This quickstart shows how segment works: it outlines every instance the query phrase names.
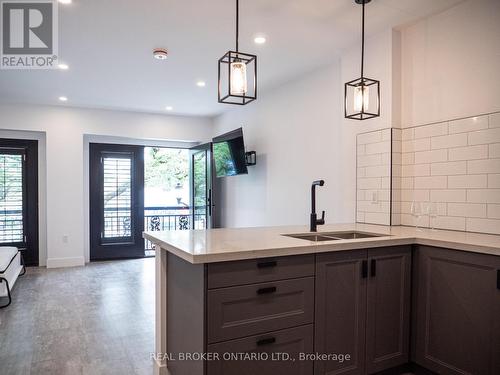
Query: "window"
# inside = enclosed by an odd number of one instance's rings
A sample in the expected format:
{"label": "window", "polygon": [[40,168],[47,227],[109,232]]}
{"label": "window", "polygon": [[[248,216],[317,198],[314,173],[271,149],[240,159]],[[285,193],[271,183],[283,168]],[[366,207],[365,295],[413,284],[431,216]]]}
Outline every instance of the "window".
{"label": "window", "polygon": [[0,243],[4,244],[9,243],[20,243],[24,242],[24,222],[23,217],[24,201],[23,197],[24,193],[24,180],[23,176],[24,160],[24,152],[21,150],[8,150],[4,149],[0,151]]}
{"label": "window", "polygon": [[131,188],[132,159],[128,157],[118,156],[110,156],[108,157],[103,157],[103,169],[104,177],[103,181],[104,217],[104,222],[103,239],[131,237],[132,235]]}

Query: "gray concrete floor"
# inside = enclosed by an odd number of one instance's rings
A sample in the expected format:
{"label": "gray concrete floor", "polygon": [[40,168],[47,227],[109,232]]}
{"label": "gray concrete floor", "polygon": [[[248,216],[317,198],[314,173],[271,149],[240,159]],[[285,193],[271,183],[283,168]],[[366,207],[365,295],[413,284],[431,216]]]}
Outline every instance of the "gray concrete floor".
{"label": "gray concrete floor", "polygon": [[20,374],[89,374],[93,375],[104,374],[153,374],[153,364],[149,354],[154,351],[154,258],[144,259],[92,263],[85,267],[59,269],[29,268],[26,275],[18,279],[13,291],[13,302],[9,307],[0,310],[0,375]]}

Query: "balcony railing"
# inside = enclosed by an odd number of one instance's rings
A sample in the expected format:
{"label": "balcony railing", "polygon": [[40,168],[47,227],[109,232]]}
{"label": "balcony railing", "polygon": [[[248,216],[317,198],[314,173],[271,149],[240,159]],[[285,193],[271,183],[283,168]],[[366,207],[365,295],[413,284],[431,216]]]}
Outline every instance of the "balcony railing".
{"label": "balcony railing", "polygon": [[[206,222],[205,212],[203,211],[204,207],[197,207],[197,213],[195,216],[195,221],[193,226],[192,219],[191,207],[168,206],[166,207],[144,207],[144,231],[161,231],[197,229],[205,228]],[[22,210],[2,210],[0,213],[0,243],[10,242],[22,242],[23,238],[23,229]],[[118,224],[114,223],[113,225],[120,235],[130,227],[130,213],[122,218]],[[149,241],[145,240],[145,251],[152,250],[152,245]],[[126,210],[130,210],[127,208],[120,208],[119,211]],[[111,223],[106,222],[107,226]]]}
{"label": "balcony railing", "polygon": [[[144,218],[145,221],[144,226],[144,231],[159,231],[182,230],[186,230],[194,228],[204,228],[206,217],[201,208],[197,208],[197,214],[194,215],[195,221],[193,224],[191,207],[186,207],[173,206],[169,207],[145,207]],[[152,250],[152,245],[149,240],[145,240],[145,250]]]}

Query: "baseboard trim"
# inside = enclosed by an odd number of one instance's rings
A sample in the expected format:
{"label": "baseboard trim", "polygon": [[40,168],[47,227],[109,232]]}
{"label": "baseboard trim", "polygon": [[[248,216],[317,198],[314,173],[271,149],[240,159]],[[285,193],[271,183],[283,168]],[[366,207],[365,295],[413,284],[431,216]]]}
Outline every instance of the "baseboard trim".
{"label": "baseboard trim", "polygon": [[155,360],[154,361],[154,375],[171,375],[166,365],[166,361],[162,361],[157,359]]}
{"label": "baseboard trim", "polygon": [[68,257],[64,258],[48,258],[47,261],[47,268],[57,268],[70,267],[83,266],[85,265],[85,261],[84,257]]}

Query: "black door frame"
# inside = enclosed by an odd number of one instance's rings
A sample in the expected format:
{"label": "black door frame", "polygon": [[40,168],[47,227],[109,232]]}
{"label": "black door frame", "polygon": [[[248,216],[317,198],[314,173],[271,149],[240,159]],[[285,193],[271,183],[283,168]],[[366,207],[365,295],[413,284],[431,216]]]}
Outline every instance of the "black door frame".
{"label": "black door frame", "polygon": [[194,154],[200,151],[206,151],[206,194],[207,200],[206,204],[207,220],[207,229],[220,227],[220,212],[218,203],[220,194],[219,190],[220,188],[215,175],[215,168],[213,160],[213,142],[202,144],[190,148],[190,183],[192,212],[191,217],[193,229],[194,229],[195,217],[194,186]]}
{"label": "black door frame", "polygon": [[[89,222],[90,234],[90,261],[101,260],[136,258],[145,257],[144,240],[141,235],[144,230],[144,146],[113,144],[89,143],[89,168],[90,174],[89,178],[90,208]],[[102,161],[103,155],[114,155],[129,155],[132,161],[131,170],[131,203],[132,231],[131,240],[125,241],[103,241],[101,234],[103,230],[104,209],[103,192],[103,168]]]}
{"label": "black door frame", "polygon": [[24,241],[16,243],[3,243],[2,246],[14,246],[23,249],[23,255],[24,261],[27,266],[39,266],[39,220],[38,173],[38,140],[10,139],[2,138],[0,141],[0,150],[13,151],[20,151],[24,155],[23,162],[23,221]]}

